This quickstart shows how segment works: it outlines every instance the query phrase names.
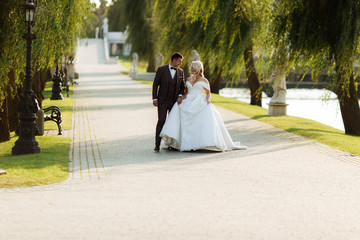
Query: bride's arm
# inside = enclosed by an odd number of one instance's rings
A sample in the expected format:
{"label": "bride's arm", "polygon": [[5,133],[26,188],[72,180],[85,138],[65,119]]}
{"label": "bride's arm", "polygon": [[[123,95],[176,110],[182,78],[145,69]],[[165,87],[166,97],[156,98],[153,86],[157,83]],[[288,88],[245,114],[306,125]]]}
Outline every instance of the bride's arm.
{"label": "bride's arm", "polygon": [[207,79],[205,78],[201,78],[201,82],[202,81],[207,84],[207,87],[204,87],[204,90],[206,94],[206,97],[207,103],[210,103],[211,96],[210,85]]}
{"label": "bride's arm", "polygon": [[207,103],[210,103],[211,95],[211,93],[209,89],[205,88],[204,87],[205,94],[206,92],[206,97]]}
{"label": "bride's arm", "polygon": [[188,77],[185,82],[185,90],[183,95],[183,99],[185,99],[188,93],[188,88],[187,90],[186,82],[190,80],[190,77]]}
{"label": "bride's arm", "polygon": [[209,81],[205,78],[202,78],[201,81],[204,81],[202,82],[207,83],[208,88],[204,87],[204,89],[206,96],[206,100],[209,104],[210,103],[211,93],[210,89],[210,85]]}
{"label": "bride's arm", "polygon": [[201,81],[205,83],[206,83],[207,87],[204,86],[203,88],[206,94],[206,97],[207,103],[210,103],[211,95],[210,86],[209,82],[206,78],[202,78],[198,81]]}

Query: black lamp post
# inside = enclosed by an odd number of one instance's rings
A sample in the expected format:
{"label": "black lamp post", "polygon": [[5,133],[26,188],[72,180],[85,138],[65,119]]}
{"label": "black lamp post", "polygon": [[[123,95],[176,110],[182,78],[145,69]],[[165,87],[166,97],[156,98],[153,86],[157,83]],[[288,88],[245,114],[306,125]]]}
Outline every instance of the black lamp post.
{"label": "black lamp post", "polygon": [[61,93],[62,92],[61,85],[61,78],[59,70],[58,65],[56,67],[56,71],[53,77],[52,94],[50,98],[50,100],[63,100],[63,97]]}
{"label": "black lamp post", "polygon": [[34,93],[31,88],[32,74],[31,64],[32,52],[32,41],[36,38],[31,29],[35,22],[34,21],[36,7],[32,0],[28,0],[24,6],[25,10],[25,22],[27,26],[28,32],[23,37],[27,42],[26,74],[25,77],[24,90],[18,108],[20,121],[18,131],[19,138],[15,143],[15,145],[12,149],[12,155],[17,155],[33,153],[40,153],[41,150],[35,136],[38,130],[35,123],[36,113],[39,109],[39,107]]}

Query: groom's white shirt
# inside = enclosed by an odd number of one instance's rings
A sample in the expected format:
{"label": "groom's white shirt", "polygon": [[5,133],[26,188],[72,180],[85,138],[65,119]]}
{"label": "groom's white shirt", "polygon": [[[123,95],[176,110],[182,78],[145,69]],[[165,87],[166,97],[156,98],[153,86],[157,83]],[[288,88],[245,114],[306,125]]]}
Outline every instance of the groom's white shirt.
{"label": "groom's white shirt", "polygon": [[[174,67],[170,64],[170,62],[168,66],[171,74],[172,79],[174,79],[175,73],[176,75],[176,70],[175,69],[171,69],[171,67]],[[177,95],[180,97],[182,97],[182,94]]]}
{"label": "groom's white shirt", "polygon": [[176,73],[176,70],[170,68],[174,66],[171,66],[170,62],[169,65],[168,65],[172,79],[173,79]]}

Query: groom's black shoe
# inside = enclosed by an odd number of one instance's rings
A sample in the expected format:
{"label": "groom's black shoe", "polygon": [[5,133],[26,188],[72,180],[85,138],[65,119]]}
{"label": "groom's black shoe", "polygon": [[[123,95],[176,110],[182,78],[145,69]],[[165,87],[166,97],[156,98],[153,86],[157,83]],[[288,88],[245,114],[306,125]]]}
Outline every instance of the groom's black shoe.
{"label": "groom's black shoe", "polygon": [[168,147],[168,150],[173,151],[180,151],[177,149],[172,147]]}
{"label": "groom's black shoe", "polygon": [[155,146],[154,151],[159,152],[160,148],[159,146]]}

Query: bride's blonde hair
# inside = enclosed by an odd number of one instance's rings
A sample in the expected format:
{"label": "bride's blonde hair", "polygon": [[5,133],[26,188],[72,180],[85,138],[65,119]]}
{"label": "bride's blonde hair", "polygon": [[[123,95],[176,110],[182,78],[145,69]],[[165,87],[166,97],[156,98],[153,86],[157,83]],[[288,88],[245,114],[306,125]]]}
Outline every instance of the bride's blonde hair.
{"label": "bride's blonde hair", "polygon": [[195,80],[197,75],[199,75],[203,77],[204,77],[203,73],[204,71],[203,67],[203,63],[201,61],[197,60],[196,61],[192,61],[191,65],[191,69],[192,68],[196,71],[193,75],[192,73],[193,80]]}

